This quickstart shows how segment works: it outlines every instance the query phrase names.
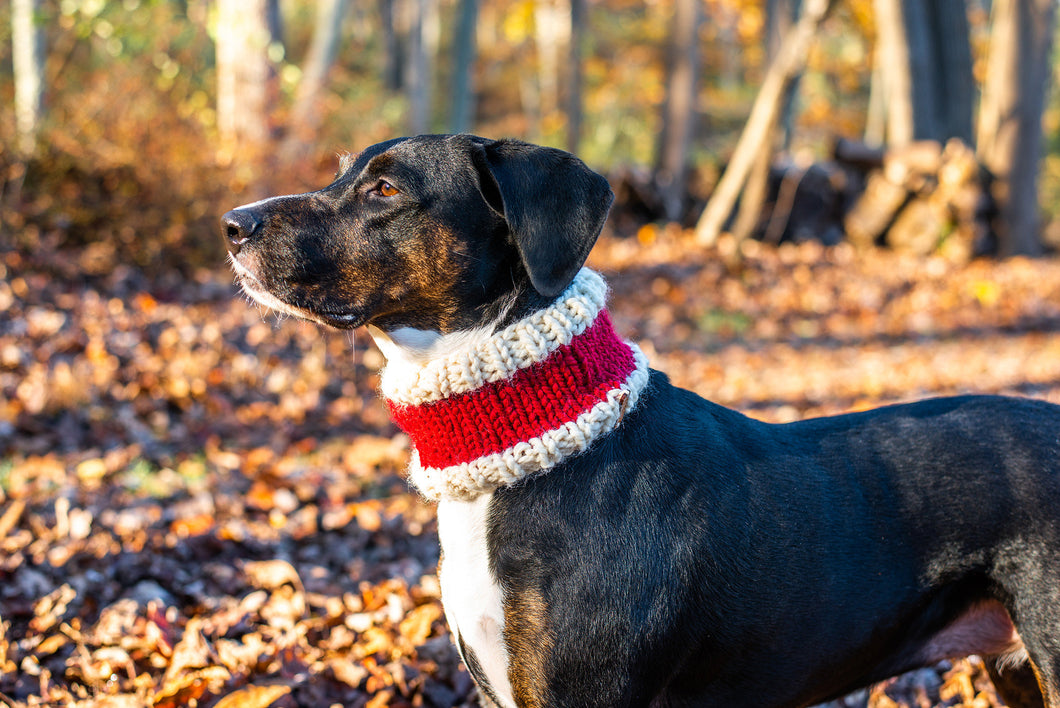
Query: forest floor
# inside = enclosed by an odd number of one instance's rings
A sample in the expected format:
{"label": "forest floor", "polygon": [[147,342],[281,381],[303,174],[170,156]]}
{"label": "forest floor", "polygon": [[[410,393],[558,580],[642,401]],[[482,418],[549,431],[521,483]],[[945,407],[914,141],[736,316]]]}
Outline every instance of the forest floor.
{"label": "forest floor", "polygon": [[[476,706],[475,688],[450,643],[439,600],[434,509],[411,492],[402,475],[409,450],[375,395],[381,358],[362,331],[352,335],[266,314],[238,295],[223,265],[190,278],[147,279],[131,267],[100,269],[90,248],[80,253],[0,251],[0,546],[0,705],[257,707],[274,706]],[[666,371],[677,384],[763,420],[785,421],[935,395],[974,392],[1034,396],[1060,403],[1060,259],[953,262],[814,245],[696,247],[686,232],[647,228],[631,239],[604,239],[590,259],[611,281],[613,318],[619,331],[640,344],[654,367]],[[877,707],[1000,706],[975,659],[918,671],[833,705]]]}

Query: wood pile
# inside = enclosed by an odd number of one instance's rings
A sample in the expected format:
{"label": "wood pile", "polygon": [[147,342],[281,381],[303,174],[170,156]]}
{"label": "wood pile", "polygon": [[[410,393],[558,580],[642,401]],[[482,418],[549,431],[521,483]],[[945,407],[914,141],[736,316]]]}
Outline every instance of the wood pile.
{"label": "wood pile", "polygon": [[[861,248],[884,244],[896,250],[922,254],[941,252],[956,259],[964,259],[993,250],[990,222],[995,207],[990,196],[989,174],[979,165],[973,149],[960,140],[953,139],[943,145],[935,141],[922,141],[885,152],[878,151],[878,166],[868,171],[863,190],[843,219],[844,230],[850,243]],[[872,162],[874,151],[859,144],[841,141],[836,147],[836,162],[862,167]]]}
{"label": "wood pile", "polygon": [[[814,240],[830,245],[845,239],[858,248],[882,247],[920,255],[939,253],[959,262],[997,249],[991,223],[996,213],[989,172],[980,165],[972,148],[957,138],[944,143],[922,140],[900,148],[874,148],[857,141],[841,139],[836,144],[832,160],[803,165],[787,161],[776,161],[771,167],[765,202],[751,236],[768,243]],[[652,170],[624,168],[609,174],[616,196],[611,223],[616,234],[631,235],[643,224],[665,220],[661,191]],[[684,226],[691,226],[700,211],[703,199],[691,188],[685,199]],[[694,178],[689,182],[696,184],[706,181]]]}

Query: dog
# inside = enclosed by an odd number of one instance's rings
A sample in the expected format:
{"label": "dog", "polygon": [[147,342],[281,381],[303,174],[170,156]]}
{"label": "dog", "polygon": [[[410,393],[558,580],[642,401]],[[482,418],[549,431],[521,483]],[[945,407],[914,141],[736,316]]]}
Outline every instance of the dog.
{"label": "dog", "polygon": [[944,398],[780,425],[758,422],[671,385],[664,374],[649,369],[639,349],[617,337],[607,313],[604,281],[583,265],[605,222],[613,196],[606,180],[569,153],[516,141],[453,135],[397,138],[344,158],[336,180],[317,192],[266,199],[225,213],[220,226],[237,279],[248,296],[278,311],[342,329],[366,326],[387,360],[380,387],[395,420],[412,438],[411,480],[438,508],[443,606],[457,648],[483,694],[496,706],[748,706],[774,708],[812,705],[945,658],[981,654],[1004,699],[1012,706],[1060,708],[1060,407],[1041,401],[989,396]]}

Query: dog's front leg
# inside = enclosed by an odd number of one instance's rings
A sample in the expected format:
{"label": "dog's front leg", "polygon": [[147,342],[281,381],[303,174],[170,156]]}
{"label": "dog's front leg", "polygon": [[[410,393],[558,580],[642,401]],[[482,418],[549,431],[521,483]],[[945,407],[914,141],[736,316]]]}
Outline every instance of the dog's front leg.
{"label": "dog's front leg", "polygon": [[490,562],[487,542],[488,522],[492,494],[486,493],[470,501],[443,499],[438,505],[438,523],[442,557],[439,571],[442,599],[447,621],[463,660],[478,685],[480,694],[490,698],[490,704],[500,708],[510,708],[516,705],[509,679],[508,652],[504,642],[505,615],[502,591]]}

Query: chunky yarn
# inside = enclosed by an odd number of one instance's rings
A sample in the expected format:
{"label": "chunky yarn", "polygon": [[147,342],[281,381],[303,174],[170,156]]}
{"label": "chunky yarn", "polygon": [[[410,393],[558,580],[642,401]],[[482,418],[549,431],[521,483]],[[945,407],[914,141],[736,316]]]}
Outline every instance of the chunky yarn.
{"label": "chunky yarn", "polygon": [[600,275],[584,267],[569,287],[553,303],[464,350],[429,362],[414,370],[403,368],[399,375],[382,374],[382,390],[394,420],[411,438],[414,448],[409,476],[424,496],[433,499],[447,498],[466,499],[515,483],[536,472],[546,470],[589,447],[597,439],[614,429],[634,406],[648,379],[647,361],[638,347],[617,337],[605,307],[606,287]]}

